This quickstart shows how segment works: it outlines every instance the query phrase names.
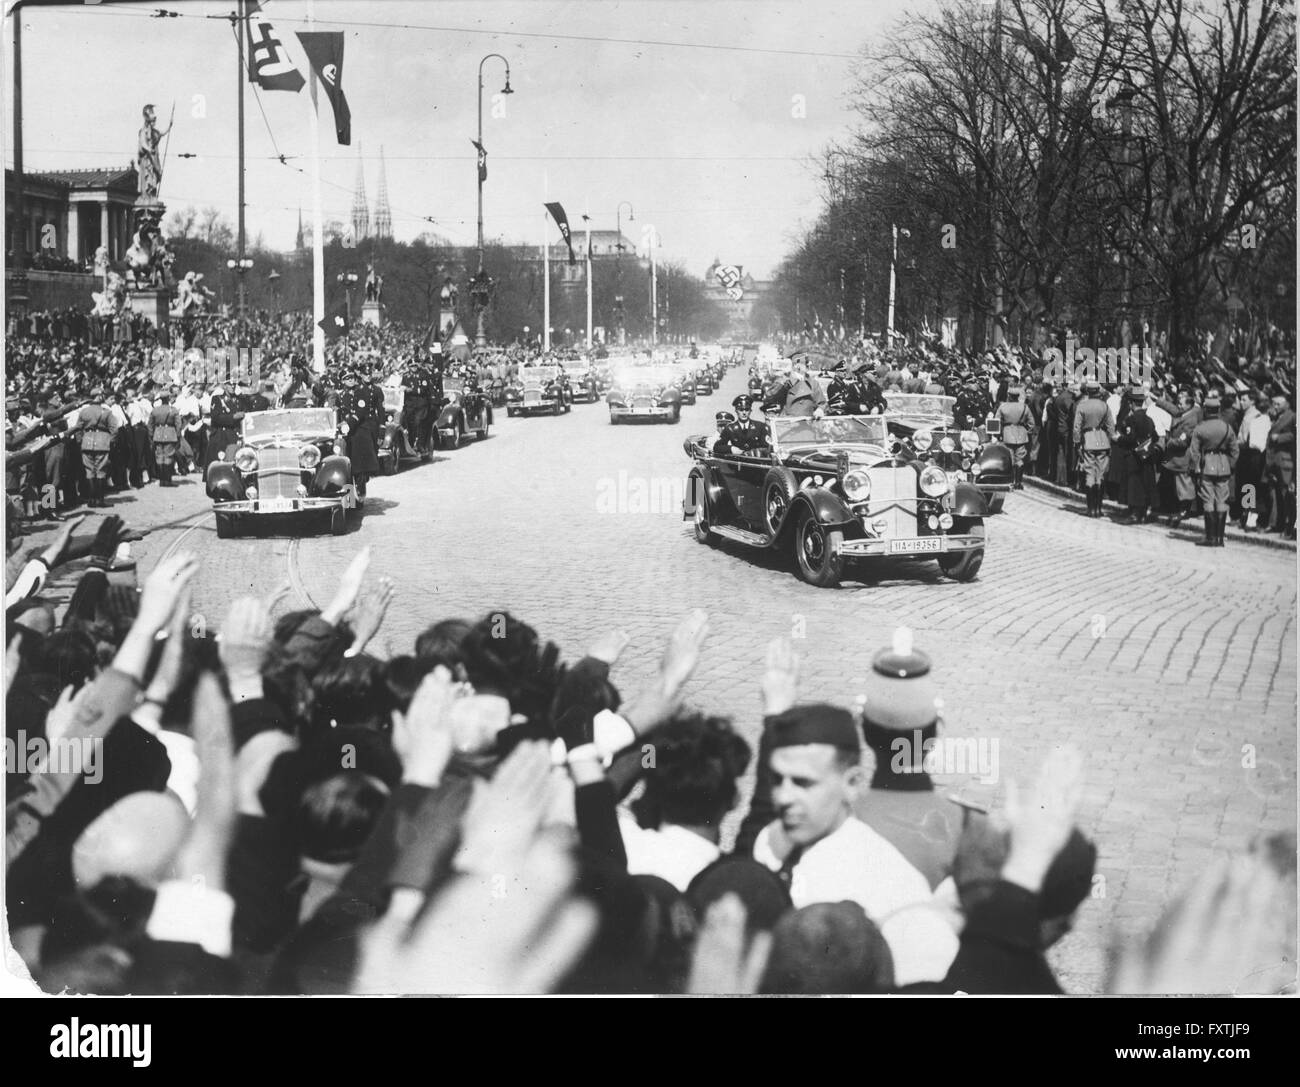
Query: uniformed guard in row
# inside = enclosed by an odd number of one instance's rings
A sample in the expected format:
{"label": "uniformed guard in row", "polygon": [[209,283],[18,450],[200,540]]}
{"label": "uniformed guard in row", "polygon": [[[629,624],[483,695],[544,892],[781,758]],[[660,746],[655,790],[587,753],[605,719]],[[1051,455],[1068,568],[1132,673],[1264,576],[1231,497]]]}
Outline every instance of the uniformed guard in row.
{"label": "uniformed guard in row", "polygon": [[714,447],[715,455],[751,455],[767,448],[769,440],[766,424],[751,418],[753,399],[746,394],[740,394],[732,401],[736,414],[735,420],[722,429],[720,436]]}
{"label": "uniformed guard in row", "polygon": [[1005,402],[999,404],[996,415],[1002,424],[1002,443],[1007,446],[1013,457],[1013,489],[1019,490],[1024,488],[1023,477],[1029,448],[1036,426],[1032,411],[1022,399],[1023,389],[1018,386],[1012,386],[1007,389]]}
{"label": "uniformed guard in row", "polygon": [[1203,419],[1193,430],[1188,455],[1191,473],[1199,479],[1198,488],[1204,515],[1205,538],[1196,545],[1223,547],[1231,493],[1231,481],[1239,455],[1239,446],[1235,430],[1221,416],[1221,402],[1216,396],[1209,396],[1202,404]]}
{"label": "uniformed guard in row", "polygon": [[347,367],[342,371],[343,389],[338,398],[337,410],[340,432],[344,435],[358,497],[365,498],[368,479],[380,471],[377,453],[379,429],[383,420],[383,391],[371,382],[369,372],[363,373],[356,367]]}
{"label": "uniformed guard in row", "polygon": [[1073,435],[1074,447],[1080,450],[1080,465],[1087,502],[1087,517],[1098,518],[1103,516],[1104,487],[1109,470],[1111,451],[1116,435],[1116,424],[1109,406],[1102,394],[1100,382],[1088,379],[1082,386],[1083,397],[1074,410]]}

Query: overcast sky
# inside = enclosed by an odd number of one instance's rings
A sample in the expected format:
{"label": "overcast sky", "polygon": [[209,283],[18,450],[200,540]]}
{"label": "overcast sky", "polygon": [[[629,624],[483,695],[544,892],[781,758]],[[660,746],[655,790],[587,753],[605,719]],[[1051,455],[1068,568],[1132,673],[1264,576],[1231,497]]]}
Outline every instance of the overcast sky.
{"label": "overcast sky", "polygon": [[[512,87],[504,118],[491,117],[491,95],[501,89],[504,69],[493,59],[485,68],[484,140],[490,155],[485,195],[486,237],[540,243],[545,199],[562,201],[576,230],[588,208],[594,228],[613,229],[618,202],[631,201],[637,221],[624,231],[637,239],[646,223],[658,229],[662,255],[702,275],[715,256],[765,278],[784,255],[799,227],[816,216],[821,171],[811,160],[851,125],[846,96],[853,55],[897,21],[904,7],[889,0],[586,0],[577,3],[542,0],[315,0],[316,29],[346,32],[343,85],[352,111],[352,147],[338,147],[323,97],[321,137],[324,218],[347,220],[361,146],[368,200],[373,208],[383,145],[396,237],[408,240],[430,228],[461,245],[475,241],[476,71],[483,55],[498,51],[510,59]],[[164,128],[175,100],[176,118],[161,196],[169,208],[216,205],[234,223],[236,204],[236,53],[229,22],[203,17],[231,12],[234,4],[156,0],[151,4],[25,9],[23,35],[25,166],[29,170],[125,164],[132,160],[142,104],[153,101]],[[309,222],[312,200],[307,177],[275,161],[277,150],[302,168],[309,159],[308,94],[259,92],[265,120],[250,85],[245,93],[248,233],[279,249],[292,246],[300,206]],[[283,41],[307,26],[303,0],[270,0],[263,9]],[[12,165],[12,98],[6,83],[5,164]],[[183,18],[149,18],[159,6],[182,13]],[[9,72],[13,36],[6,27],[5,62]],[[938,0],[912,0],[908,7],[931,8]]]}

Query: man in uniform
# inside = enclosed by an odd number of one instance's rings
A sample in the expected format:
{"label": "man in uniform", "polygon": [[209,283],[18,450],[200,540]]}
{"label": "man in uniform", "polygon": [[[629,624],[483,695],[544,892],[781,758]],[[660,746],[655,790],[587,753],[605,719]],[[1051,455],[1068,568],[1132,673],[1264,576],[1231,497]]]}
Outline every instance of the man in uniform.
{"label": "man in uniform", "polygon": [[1272,399],[1269,413],[1273,420],[1267,439],[1265,478],[1270,487],[1271,500],[1270,504],[1276,518],[1271,531],[1281,532],[1286,539],[1294,539],[1296,526],[1296,485],[1294,467],[1296,440],[1296,415],[1287,397],[1277,394]]}
{"label": "man in uniform", "polygon": [[722,455],[733,454],[749,455],[764,449],[770,444],[766,424],[752,419],[751,414],[753,402],[748,394],[740,394],[732,401],[736,419],[722,431],[714,449]]}
{"label": "man in uniform", "polygon": [[731,455],[731,445],[722,438],[726,432],[736,421],[736,416],[732,411],[722,410],[715,413],[715,431],[706,437],[703,443],[705,449],[712,451],[716,455],[727,456]]}
{"label": "man in uniform", "polygon": [[89,490],[88,507],[107,507],[105,499],[107,483],[109,452],[120,425],[111,408],[104,403],[104,392],[101,386],[91,391],[89,401],[80,410],[72,429],[79,436],[82,459]]}
{"label": "man in uniform", "polygon": [[1087,500],[1087,517],[1098,518],[1103,516],[1104,485],[1107,476],[1112,445],[1116,437],[1116,424],[1110,409],[1103,396],[1099,382],[1091,378],[1083,383],[1083,398],[1073,412],[1073,443],[1079,447],[1084,489]]}
{"label": "man in uniform", "polygon": [[1199,491],[1204,513],[1205,537],[1197,546],[1223,547],[1225,530],[1229,507],[1231,481],[1238,457],[1239,446],[1234,428],[1220,416],[1221,402],[1216,396],[1208,396],[1202,406],[1204,420],[1193,429],[1188,455],[1191,472],[1199,478]]}
{"label": "man in uniform", "polygon": [[1023,478],[1029,449],[1036,426],[1032,410],[1020,399],[1024,391],[1018,385],[1007,388],[1006,401],[998,405],[996,416],[1002,423],[1002,441],[1012,453],[1014,478],[1013,489],[1023,489]]}
{"label": "man in uniform", "polygon": [[959,429],[977,429],[983,426],[991,408],[987,393],[982,389],[980,380],[971,377],[964,385],[955,398],[954,409],[954,422]]}
{"label": "man in uniform", "polygon": [[405,390],[403,405],[402,426],[409,440],[421,455],[429,451],[425,439],[429,424],[431,383],[425,367],[413,359],[402,370],[402,384]]}
{"label": "man in uniform", "polygon": [[818,381],[809,375],[806,359],[801,358],[795,361],[789,378],[780,382],[765,398],[762,406],[765,411],[770,407],[779,409],[783,415],[821,418],[825,413],[827,398]]}
{"label": "man in uniform", "polygon": [[1052,459],[1050,468],[1052,480],[1061,485],[1069,485],[1075,469],[1075,448],[1071,442],[1075,404],[1075,395],[1066,384],[1062,384],[1050,402],[1048,412],[1053,430]]}
{"label": "man in uniform", "polygon": [[1146,393],[1142,387],[1134,385],[1125,396],[1125,409],[1118,420],[1115,446],[1120,452],[1120,474],[1121,498],[1130,509],[1120,523],[1141,525],[1155,518],[1151,510],[1156,503],[1157,485],[1155,464],[1161,454],[1157,446],[1157,433],[1154,421],[1145,411]]}
{"label": "man in uniform", "polygon": [[343,369],[343,390],[339,396],[337,409],[340,431],[344,435],[358,497],[365,498],[368,479],[380,471],[371,416],[375,397],[368,383],[362,385],[353,366]]}
{"label": "man in uniform", "polygon": [[151,410],[148,427],[154,451],[154,458],[161,488],[175,486],[173,478],[174,464],[180,437],[180,415],[170,402],[171,398],[170,389],[163,385],[157,392],[155,405]]}

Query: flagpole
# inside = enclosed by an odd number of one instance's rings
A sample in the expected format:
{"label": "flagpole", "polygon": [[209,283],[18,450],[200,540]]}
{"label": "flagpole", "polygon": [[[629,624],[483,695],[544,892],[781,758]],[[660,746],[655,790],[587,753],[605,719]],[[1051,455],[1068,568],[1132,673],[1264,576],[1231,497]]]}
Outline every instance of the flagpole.
{"label": "flagpole", "polygon": [[238,105],[237,111],[238,151],[237,276],[236,282],[237,294],[237,311],[241,332],[246,332],[245,254],[246,234],[245,211],[245,149],[244,84],[246,76],[244,59],[245,53],[246,17],[244,0],[237,0]]}
{"label": "flagpole", "polygon": [[586,222],[586,245],[587,257],[586,280],[586,346],[589,351],[593,344],[593,289],[592,276],[593,266],[591,248],[591,231],[589,214],[584,214],[583,218]]}
{"label": "flagpole", "polygon": [[[323,235],[323,218],[321,189],[317,102],[317,79],[314,68],[309,61],[307,66],[310,83],[309,118],[309,134],[311,149],[311,170],[313,221],[312,260],[313,335],[312,342],[312,369],[317,374],[325,373],[325,333],[321,324],[325,317]],[[314,25],[314,0],[306,0],[306,17],[309,27]]]}
{"label": "flagpole", "polygon": [[544,267],[544,304],[543,327],[543,346],[544,352],[549,352],[551,347],[550,332],[550,287],[549,264],[549,211],[544,209],[543,255]]}

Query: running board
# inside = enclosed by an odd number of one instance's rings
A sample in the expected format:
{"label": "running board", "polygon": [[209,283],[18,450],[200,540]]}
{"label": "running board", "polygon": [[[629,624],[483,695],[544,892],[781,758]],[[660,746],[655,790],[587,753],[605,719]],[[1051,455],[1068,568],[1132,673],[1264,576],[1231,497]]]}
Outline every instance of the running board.
{"label": "running board", "polygon": [[737,527],[725,526],[711,526],[713,532],[720,536],[752,547],[765,548],[769,547],[772,541],[766,534],[758,533]]}

